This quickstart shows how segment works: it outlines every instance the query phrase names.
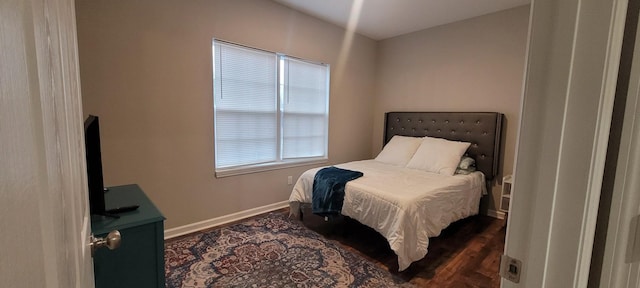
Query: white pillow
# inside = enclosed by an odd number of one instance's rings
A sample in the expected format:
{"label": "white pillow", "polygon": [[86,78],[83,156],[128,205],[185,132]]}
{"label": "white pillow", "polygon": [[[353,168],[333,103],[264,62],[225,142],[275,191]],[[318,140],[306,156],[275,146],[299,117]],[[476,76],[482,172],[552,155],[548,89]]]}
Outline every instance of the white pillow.
{"label": "white pillow", "polygon": [[422,142],[423,138],[419,137],[411,137],[395,135],[384,147],[382,151],[378,155],[375,159],[377,161],[397,166],[405,167],[416,151]]}
{"label": "white pillow", "polygon": [[454,175],[454,174],[462,156],[470,145],[470,143],[466,142],[450,141],[445,139],[429,137],[425,137],[406,167],[409,168],[423,170],[429,172],[437,173],[447,175]]}

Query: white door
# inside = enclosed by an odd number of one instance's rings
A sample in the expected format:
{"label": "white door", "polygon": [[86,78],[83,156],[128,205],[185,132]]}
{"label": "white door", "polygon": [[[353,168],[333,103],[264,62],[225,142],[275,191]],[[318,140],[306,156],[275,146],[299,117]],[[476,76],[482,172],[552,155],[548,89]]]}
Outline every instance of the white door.
{"label": "white door", "polygon": [[4,287],[94,287],[92,261],[88,247],[88,241],[90,230],[84,158],[83,125],[79,82],[74,0],[1,0],[0,5],[0,232],[0,278]]}

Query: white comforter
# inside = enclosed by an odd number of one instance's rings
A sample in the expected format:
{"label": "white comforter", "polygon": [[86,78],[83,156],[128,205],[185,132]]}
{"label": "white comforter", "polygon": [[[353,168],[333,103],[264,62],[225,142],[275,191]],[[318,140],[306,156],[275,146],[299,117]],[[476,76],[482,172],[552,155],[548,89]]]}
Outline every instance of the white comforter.
{"label": "white comforter", "polygon": [[[477,172],[467,175],[448,176],[395,166],[372,160],[365,160],[336,165],[336,167],[363,172],[365,176],[346,183],[344,203],[341,213],[356,220],[376,230],[386,238],[391,248],[398,256],[399,271],[405,270],[412,262],[422,259],[426,254],[430,237],[435,237],[452,222],[478,213],[479,201],[484,190],[484,174]],[[314,175],[321,167],[308,170],[303,173],[296,183],[289,199],[290,202],[311,203]]]}

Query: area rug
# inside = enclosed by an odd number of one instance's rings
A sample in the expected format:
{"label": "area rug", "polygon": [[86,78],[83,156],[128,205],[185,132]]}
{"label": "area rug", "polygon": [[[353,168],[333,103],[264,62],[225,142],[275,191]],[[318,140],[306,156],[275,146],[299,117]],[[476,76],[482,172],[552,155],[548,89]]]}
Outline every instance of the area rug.
{"label": "area rug", "polygon": [[233,225],[168,241],[165,245],[165,263],[166,287],[412,287],[412,285],[384,270],[359,255],[345,249],[338,244],[305,227],[298,221],[289,219],[285,214],[274,212]]}

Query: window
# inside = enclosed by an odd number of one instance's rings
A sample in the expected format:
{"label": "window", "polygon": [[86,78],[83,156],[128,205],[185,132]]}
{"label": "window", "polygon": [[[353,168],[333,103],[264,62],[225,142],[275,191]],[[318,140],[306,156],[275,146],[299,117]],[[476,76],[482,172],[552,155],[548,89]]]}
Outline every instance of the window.
{"label": "window", "polygon": [[213,39],[214,89],[215,169],[217,177],[227,176],[326,161],[327,157],[328,128],[329,66],[295,58],[289,56],[238,45]]}

